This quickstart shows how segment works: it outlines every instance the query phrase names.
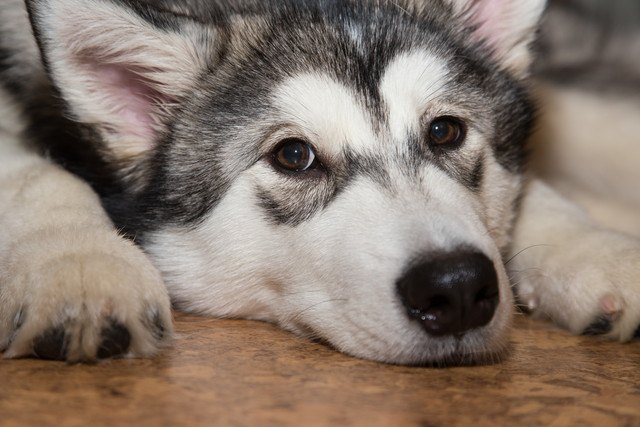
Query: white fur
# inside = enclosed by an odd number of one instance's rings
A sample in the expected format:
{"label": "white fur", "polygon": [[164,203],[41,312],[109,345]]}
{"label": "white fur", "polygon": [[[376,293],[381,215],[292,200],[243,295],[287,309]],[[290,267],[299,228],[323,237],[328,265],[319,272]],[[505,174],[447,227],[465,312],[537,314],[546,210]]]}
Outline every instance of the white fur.
{"label": "white fur", "polygon": [[[353,183],[321,213],[295,228],[281,227],[265,221],[255,193],[259,185],[278,188],[281,177],[262,161],[240,176],[219,205],[199,228],[163,230],[154,236],[148,248],[167,281],[171,294],[190,310],[216,316],[256,318],[276,322],[286,329],[326,339],[344,352],[367,358],[404,363],[445,358],[453,353],[453,341],[426,337],[417,325],[408,319],[396,295],[395,282],[408,261],[420,253],[451,250],[464,244],[475,247],[491,256],[500,276],[501,302],[490,326],[468,334],[461,343],[465,351],[480,352],[500,349],[511,314],[511,293],[498,249],[508,244],[511,234],[509,225],[515,216],[512,207],[519,181],[499,166],[487,148],[485,186],[477,198],[434,166],[426,166],[417,185],[392,165],[387,165],[393,187],[390,191],[364,177]],[[637,309],[638,241],[598,228],[574,207],[537,182],[530,183],[523,205],[524,212],[515,233],[514,251],[536,245],[517,255],[509,265],[523,301],[576,333],[583,330],[601,314],[611,314],[617,322],[609,336],[627,341],[639,322]],[[305,75],[289,78],[275,92],[284,119],[323,153],[336,153],[345,145],[363,155],[373,153],[394,157],[408,132],[415,129],[426,110],[448,108],[430,87],[442,79],[443,70],[435,66],[401,73],[429,54],[415,51],[391,61],[380,88],[391,119],[389,128],[373,131],[370,119],[359,106],[356,94],[324,75]],[[468,151],[489,145],[471,129]],[[596,246],[604,242],[613,246],[604,248]],[[429,96],[410,96],[415,92]],[[558,245],[570,241],[571,247]]]}
{"label": "white fur", "polygon": [[[141,155],[153,145],[164,110],[190,89],[197,75],[209,61],[203,52],[214,52],[207,46],[215,40],[215,33],[186,23],[182,34],[157,31],[134,13],[111,2],[88,0],[73,0],[49,1],[35,0],[36,19],[40,20],[46,38],[57,42],[51,44],[48,58],[54,78],[72,107],[74,115],[82,122],[99,124],[105,140],[109,142],[116,158],[125,159]],[[131,79],[131,70],[138,80]]]}
{"label": "white fur", "polygon": [[[393,196],[387,194],[370,181],[364,180],[353,184],[321,215],[295,228],[278,227],[265,222],[254,197],[255,181],[261,181],[261,175],[271,173],[263,166],[248,173],[236,182],[221,204],[200,227],[189,230],[165,230],[154,237],[148,248],[162,272],[171,294],[189,310],[213,316],[254,318],[276,322],[286,329],[326,339],[343,351],[366,358],[406,363],[440,359],[452,355],[456,350],[453,338],[427,339],[420,327],[408,318],[396,295],[395,283],[410,258],[425,252],[452,249],[461,244],[471,244],[492,254],[500,271],[502,297],[500,308],[489,328],[470,333],[462,340],[461,349],[468,351],[497,351],[503,344],[503,333],[509,322],[511,311],[511,299],[507,280],[496,249],[486,235],[478,231],[483,227],[478,219],[460,212],[459,207],[465,204],[464,198],[456,200],[431,192],[429,202],[418,196],[424,188]],[[443,194],[450,180],[439,171],[426,171],[430,183],[443,182]]]}
{"label": "white fur", "polygon": [[380,84],[380,92],[388,107],[389,113],[390,131],[396,141],[401,141],[405,139],[410,131],[415,131],[419,129],[421,117],[427,112],[427,108],[442,94],[445,87],[447,70],[443,61],[435,55],[425,51],[421,50],[401,54],[390,62],[385,71]]}
{"label": "white fur", "polygon": [[[358,94],[325,74],[311,73],[290,77],[274,90],[274,124],[283,125],[283,133],[308,139],[322,156],[337,156],[347,147],[357,156],[376,155],[390,178],[388,187],[365,175],[356,177],[326,208],[295,228],[269,223],[257,197],[259,188],[283,189],[282,178],[264,158],[238,176],[218,204],[197,226],[164,228],[149,236],[146,248],[159,269],[174,300],[188,310],[211,315],[268,320],[295,332],[325,339],[342,351],[361,357],[396,363],[439,361],[455,355],[493,354],[503,349],[512,312],[512,294],[500,250],[509,243],[514,198],[520,182],[498,164],[482,134],[470,126],[467,143],[455,154],[470,159],[485,155],[484,185],[476,195],[434,165],[425,164],[417,171],[407,171],[393,161],[405,148],[406,136],[437,115],[457,115],[455,106],[442,97],[447,70],[438,57],[426,51],[405,52],[388,63],[380,88],[390,125],[385,128],[367,113]],[[0,229],[4,230],[0,244],[0,348],[7,347],[6,357],[29,355],[34,339],[62,322],[68,322],[71,360],[94,359],[102,330],[110,317],[126,325],[132,335],[131,355],[151,355],[158,347],[142,318],[157,309],[169,328],[169,301],[159,275],[139,249],[118,236],[90,187],[21,146],[20,118],[15,105],[0,106],[0,148]],[[49,3],[35,0],[47,36],[60,42],[50,50],[54,76],[79,120],[101,124],[112,149],[122,158],[142,154],[152,142],[158,104],[182,95],[206,60],[195,47],[216,36],[193,26],[181,36],[153,30],[139,18],[112,3],[93,0],[61,0]],[[609,337],[627,341],[640,321],[640,243],[634,238],[602,229],[577,208],[538,181],[530,182],[512,244],[516,254],[508,265],[518,284],[519,297],[533,309],[577,333],[603,313],[616,320]],[[492,322],[461,337],[429,337],[407,314],[397,295],[396,282],[411,260],[433,252],[450,251],[462,246],[470,246],[491,257],[499,277],[500,302]],[[451,0],[459,13],[478,25],[476,36],[486,41],[509,69],[522,76],[529,60],[527,45],[544,1]],[[118,65],[141,66],[141,74],[161,97],[150,101],[131,90]],[[86,55],[93,55],[93,66],[107,59],[107,68],[86,68]],[[352,27],[349,36],[358,41],[362,34]],[[23,308],[25,324],[16,328]]]}
{"label": "white fur", "polygon": [[[446,92],[447,72],[445,62],[432,53],[423,50],[401,53],[389,63],[381,79],[380,92],[389,112],[389,132],[399,148],[411,132],[420,133],[421,127],[437,117],[447,115],[464,117],[464,114],[459,114],[454,104],[443,97]],[[487,177],[485,186],[479,194],[486,209],[474,209],[482,213],[482,218],[484,223],[499,247],[505,247],[510,239],[510,229],[504,226],[512,221],[515,215],[511,202],[520,185],[520,180],[503,169],[492,156],[486,140],[472,126],[468,130],[465,143],[465,149],[459,155],[471,159],[478,158],[483,151],[485,160],[488,164],[485,170]],[[495,203],[496,199],[502,202]]]}
{"label": "white fur", "polygon": [[516,253],[510,266],[519,290],[520,298],[536,315],[550,318],[575,333],[580,333],[600,316],[605,315],[611,318],[613,328],[607,336],[624,341],[629,340],[640,323],[640,240],[635,238],[600,227],[575,205],[565,199],[542,182],[534,181],[528,186],[522,214],[514,234],[514,249]]}
{"label": "white fur", "polygon": [[613,322],[609,337],[628,341],[640,321],[640,222],[638,214],[640,199],[635,183],[640,181],[638,139],[640,127],[635,119],[639,112],[636,100],[619,95],[590,93],[584,90],[563,88],[551,85],[539,85],[537,93],[542,109],[540,128],[533,141],[535,156],[533,165],[536,173],[544,177],[554,188],[540,182],[529,183],[521,217],[514,235],[514,259],[509,265],[519,290],[521,300],[540,317],[547,317],[576,333],[580,332],[599,316],[609,317]]}
{"label": "white fur", "polygon": [[[418,180],[413,181],[394,165],[387,166],[393,189],[386,189],[364,177],[353,183],[319,214],[295,227],[278,226],[266,221],[257,197],[258,187],[279,188],[282,178],[267,162],[259,162],[239,177],[217,207],[200,226],[187,229],[165,229],[149,238],[147,249],[162,272],[172,297],[188,310],[215,316],[256,318],[276,322],[286,329],[324,338],[343,351],[366,358],[404,363],[437,360],[451,356],[456,352],[492,352],[500,349],[512,312],[511,292],[498,249],[486,228],[476,199],[458,183],[435,166],[425,166]],[[467,333],[457,349],[454,338],[428,338],[419,325],[409,319],[397,296],[396,282],[412,259],[431,252],[452,251],[462,246],[474,247],[490,256],[499,272],[501,302],[489,327]],[[298,129],[322,153],[334,153],[346,144],[357,153],[394,156],[405,143],[404,139],[391,137],[392,129],[374,132],[355,95],[326,75],[301,75],[287,80],[275,92],[283,115],[293,129]],[[407,57],[391,63],[383,83],[391,99],[395,89],[412,83],[426,89],[428,77],[409,82],[397,69]],[[400,118],[409,125],[416,124],[427,101],[408,109],[397,97],[388,102],[389,115]],[[414,57],[425,58],[427,53],[416,53]]]}
{"label": "white fur", "polygon": [[[0,227],[3,231],[0,241],[0,349],[6,349],[5,357],[29,356],[32,352],[32,341],[51,328],[64,324],[69,335],[67,360],[86,360],[94,358],[101,340],[100,331],[113,319],[127,326],[131,336],[130,357],[155,354],[158,344],[143,319],[156,310],[167,327],[166,334],[171,334],[171,317],[167,292],[157,271],[138,248],[128,241],[118,236],[94,192],[83,182],[25,148],[20,137],[21,123],[17,107],[8,102],[8,96],[0,90],[0,157],[2,161],[0,172]],[[16,329],[20,311],[24,316],[24,323]]]}
{"label": "white fur", "polygon": [[348,146],[355,149],[360,149],[372,146],[377,138],[373,131],[373,120],[360,105],[357,96],[349,88],[327,76],[312,74],[305,74],[288,79],[278,88],[274,92],[275,104],[279,109],[283,119],[293,124],[310,140],[323,140],[321,148],[331,155],[338,154],[342,147]]}

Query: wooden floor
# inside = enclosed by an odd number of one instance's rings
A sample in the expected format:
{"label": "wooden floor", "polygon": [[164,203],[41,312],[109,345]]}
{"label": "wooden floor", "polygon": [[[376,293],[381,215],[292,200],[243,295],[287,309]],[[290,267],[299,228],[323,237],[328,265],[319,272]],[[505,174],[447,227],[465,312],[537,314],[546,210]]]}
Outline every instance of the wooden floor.
{"label": "wooden floor", "polygon": [[173,347],[154,360],[121,360],[90,366],[69,366],[61,363],[30,360],[0,361],[0,426],[159,425],[300,426],[325,425],[402,426],[499,425],[522,426],[640,426],[640,341],[630,344],[604,343],[590,338],[572,337],[542,322],[519,318],[512,336],[513,352],[506,362],[491,366],[438,369],[391,366],[355,359],[283,332],[268,324],[245,321],[219,321],[179,315],[177,319],[178,336]]}

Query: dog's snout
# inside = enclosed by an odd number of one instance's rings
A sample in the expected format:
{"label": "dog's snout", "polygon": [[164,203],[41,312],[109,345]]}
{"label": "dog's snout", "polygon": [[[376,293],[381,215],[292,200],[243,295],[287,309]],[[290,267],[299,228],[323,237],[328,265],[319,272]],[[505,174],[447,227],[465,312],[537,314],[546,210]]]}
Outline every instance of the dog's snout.
{"label": "dog's snout", "polygon": [[405,273],[397,283],[400,296],[411,317],[419,321],[429,334],[436,336],[453,335],[486,325],[492,318],[499,301],[499,293],[497,273],[491,260],[480,252],[460,251],[452,253],[432,255],[429,259],[414,265]]}

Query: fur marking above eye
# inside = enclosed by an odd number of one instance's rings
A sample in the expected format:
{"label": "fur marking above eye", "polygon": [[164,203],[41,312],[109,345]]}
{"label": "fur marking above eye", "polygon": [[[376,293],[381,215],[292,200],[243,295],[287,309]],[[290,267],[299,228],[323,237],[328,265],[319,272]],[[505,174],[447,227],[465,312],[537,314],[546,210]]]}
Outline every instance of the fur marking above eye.
{"label": "fur marking above eye", "polygon": [[316,163],[316,156],[312,147],[306,141],[296,138],[289,138],[282,141],[274,152],[273,159],[276,166],[287,171],[298,172],[306,171],[313,168]]}

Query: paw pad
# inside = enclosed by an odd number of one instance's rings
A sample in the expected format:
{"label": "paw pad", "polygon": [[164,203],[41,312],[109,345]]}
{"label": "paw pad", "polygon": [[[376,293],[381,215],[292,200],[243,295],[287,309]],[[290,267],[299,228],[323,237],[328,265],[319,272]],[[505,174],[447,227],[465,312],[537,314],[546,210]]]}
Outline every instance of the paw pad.
{"label": "paw pad", "polygon": [[35,357],[50,360],[65,360],[67,353],[69,341],[66,333],[64,327],[60,326],[48,330],[34,340],[32,352]]}
{"label": "paw pad", "polygon": [[131,340],[131,336],[129,330],[122,324],[116,321],[111,320],[108,326],[102,329],[101,334],[102,341],[97,352],[97,357],[100,359],[105,359],[123,355],[128,351]]}
{"label": "paw pad", "polygon": [[167,334],[165,324],[161,318],[159,310],[155,310],[148,314],[147,318],[145,319],[145,323],[147,327],[151,332],[153,336],[157,341],[161,341],[165,338]]}
{"label": "paw pad", "polygon": [[613,319],[608,314],[600,316],[584,330],[582,334],[588,336],[593,336],[604,335],[612,331],[613,325]]}
{"label": "paw pad", "polygon": [[603,313],[609,317],[613,321],[618,320],[622,313],[623,308],[621,303],[618,298],[610,294],[608,294],[601,298],[600,303],[600,307]]}

